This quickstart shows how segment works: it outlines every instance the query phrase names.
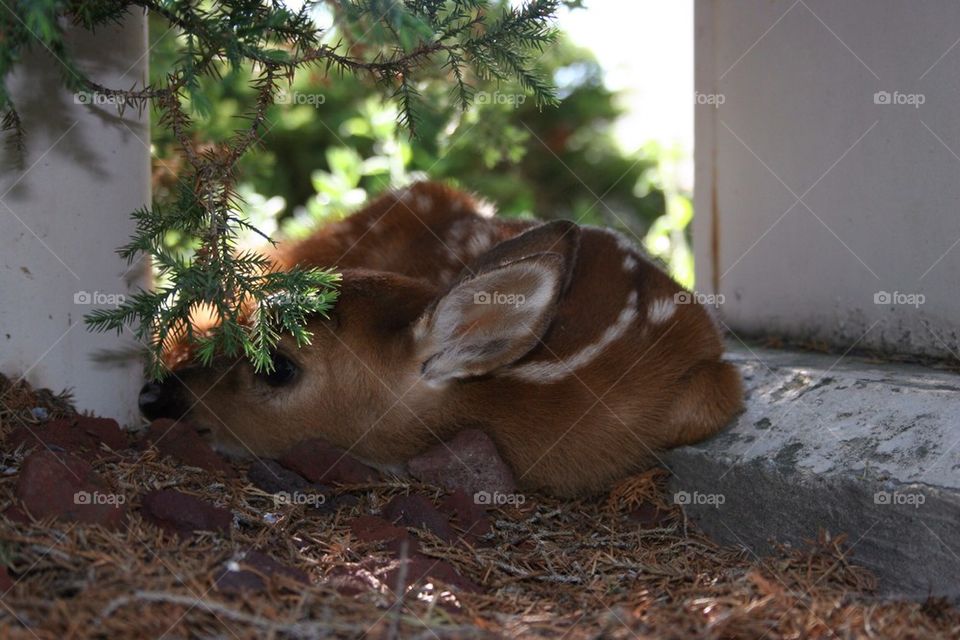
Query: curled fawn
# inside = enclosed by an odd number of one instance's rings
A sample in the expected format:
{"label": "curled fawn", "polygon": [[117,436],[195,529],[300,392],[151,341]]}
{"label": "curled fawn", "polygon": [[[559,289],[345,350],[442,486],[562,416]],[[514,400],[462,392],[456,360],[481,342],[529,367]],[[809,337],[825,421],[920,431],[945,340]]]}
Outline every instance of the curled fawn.
{"label": "curled fawn", "polygon": [[311,320],[312,344],[299,348],[285,337],[274,356],[274,372],[257,374],[246,361],[219,361],[207,369],[179,364],[163,384],[145,386],[140,403],[146,417],[184,417],[205,431],[219,449],[231,455],[277,456],[300,441],[318,436],[375,465],[398,465],[467,427],[487,432],[523,488],[570,496],[595,491],[655,463],[657,451],[699,441],[721,430],[741,407],[742,389],[736,368],[721,360],[722,340],[706,310],[620,234],[565,222],[502,221],[481,213],[482,207],[470,196],[435,183],[421,183],[383,196],[347,219],[324,227],[307,240],[280,249],[271,256],[280,266],[338,266],[343,275],[340,298],[330,318]]}

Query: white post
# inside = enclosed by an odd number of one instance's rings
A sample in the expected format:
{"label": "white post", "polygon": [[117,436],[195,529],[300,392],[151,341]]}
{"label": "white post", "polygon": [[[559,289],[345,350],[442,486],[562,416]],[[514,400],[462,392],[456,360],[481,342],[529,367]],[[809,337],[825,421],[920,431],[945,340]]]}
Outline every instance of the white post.
{"label": "white post", "polygon": [[829,343],[841,351],[853,345],[895,352],[952,358],[960,354],[960,298],[955,287],[960,277],[960,119],[958,113],[960,50],[957,45],[960,3],[944,0],[916,3],[869,0],[736,0],[701,0],[696,3],[696,212],[694,231],[698,289],[724,295],[721,316],[737,335],[764,334]]}
{"label": "white post", "polygon": [[[147,281],[142,263],[131,268],[114,251],[128,240],[134,228],[128,213],[150,201],[149,119],[128,108],[121,118],[112,104],[89,105],[61,87],[58,68],[52,55],[37,42],[8,82],[26,131],[26,150],[19,167],[13,150],[3,149],[0,193],[0,372],[15,378],[22,376],[34,386],[73,390],[78,408],[118,419],[122,425],[137,422],[137,390],[141,383],[141,361],[128,357],[119,361],[110,355],[132,346],[113,335],[91,334],[84,325],[82,316],[98,306],[107,306]],[[147,77],[147,44],[145,15],[130,15],[122,26],[98,29],[95,35],[74,28],[70,34],[70,48],[79,64],[95,81],[115,89],[141,85]]]}

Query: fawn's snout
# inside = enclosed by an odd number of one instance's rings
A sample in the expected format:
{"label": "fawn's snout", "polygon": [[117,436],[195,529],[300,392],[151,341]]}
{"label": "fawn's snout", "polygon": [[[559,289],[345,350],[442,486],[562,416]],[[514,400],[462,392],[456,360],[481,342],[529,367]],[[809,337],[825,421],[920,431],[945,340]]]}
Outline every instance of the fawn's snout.
{"label": "fawn's snout", "polygon": [[182,389],[178,380],[171,376],[159,382],[147,382],[140,390],[138,401],[140,411],[147,419],[152,420],[160,418],[171,418],[176,419],[182,416],[187,409],[182,399]]}

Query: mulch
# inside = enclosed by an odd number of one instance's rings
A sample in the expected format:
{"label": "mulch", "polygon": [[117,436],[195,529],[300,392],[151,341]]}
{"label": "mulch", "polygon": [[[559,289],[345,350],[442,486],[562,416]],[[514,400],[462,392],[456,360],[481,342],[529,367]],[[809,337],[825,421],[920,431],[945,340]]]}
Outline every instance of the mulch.
{"label": "mulch", "polygon": [[352,461],[339,476],[292,469],[276,461],[239,463],[222,460],[179,424],[155,424],[139,435],[124,433],[111,420],[78,415],[67,397],[0,378],[0,627],[3,637],[40,639],[192,637],[249,638],[464,638],[531,637],[554,638],[960,638],[960,613],[943,600],[899,601],[876,597],[874,577],[854,561],[843,536],[824,533],[801,549],[784,547],[761,559],[741,549],[718,546],[696,530],[664,491],[665,471],[658,469],[625,480],[607,495],[574,501],[527,494],[501,505],[478,505],[468,493],[371,473]]}

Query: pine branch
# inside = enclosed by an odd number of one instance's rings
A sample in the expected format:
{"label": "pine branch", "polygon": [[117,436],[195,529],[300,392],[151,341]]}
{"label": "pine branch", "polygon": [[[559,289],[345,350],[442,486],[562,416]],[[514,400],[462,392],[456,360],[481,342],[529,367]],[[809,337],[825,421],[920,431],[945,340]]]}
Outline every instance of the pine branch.
{"label": "pine branch", "polygon": [[[137,225],[132,239],[117,252],[130,262],[149,255],[162,285],[154,291],[139,291],[115,309],[98,309],[85,318],[90,328],[97,331],[129,331],[149,348],[148,373],[156,378],[163,374],[163,350],[184,341],[194,346],[196,356],[207,364],[219,355],[246,355],[258,370],[272,367],[271,353],[283,333],[291,334],[299,345],[309,342],[308,318],[328,313],[336,300],[339,275],[330,270],[296,270],[278,273],[263,256],[235,251],[240,231],[258,231],[240,213],[242,203],[236,191],[238,161],[261,142],[269,127],[267,114],[284,82],[300,70],[311,68],[367,77],[400,104],[400,120],[414,136],[427,108],[420,92],[429,77],[450,83],[454,102],[464,110],[471,104],[477,80],[517,80],[541,105],[555,102],[551,86],[536,71],[536,55],[556,37],[551,25],[559,0],[531,0],[519,8],[497,9],[503,5],[482,0],[355,0],[335,3],[332,8],[346,16],[340,42],[324,42],[325,32],[312,22],[309,2],[295,12],[272,0],[220,0],[209,3],[179,0],[9,0],[0,10],[0,125],[15,145],[23,145],[25,129],[4,83],[26,49],[38,43],[54,54],[66,89],[111,97],[119,109],[156,107],[160,125],[171,132],[188,164],[175,206],[144,207],[130,214]],[[145,10],[162,19],[179,35],[180,50],[171,72],[157,84],[124,88],[104,86],[90,79],[76,63],[64,40],[62,17],[85,30],[122,22],[128,13]],[[194,139],[194,118],[205,118],[212,107],[203,89],[203,78],[217,78],[222,73],[248,73],[256,100],[232,138],[220,143]],[[191,240],[197,248],[192,256],[175,253],[165,245],[171,231]],[[211,309],[218,322],[212,330],[202,334],[191,320],[198,308]],[[378,34],[379,40],[358,42],[353,34]]]}

